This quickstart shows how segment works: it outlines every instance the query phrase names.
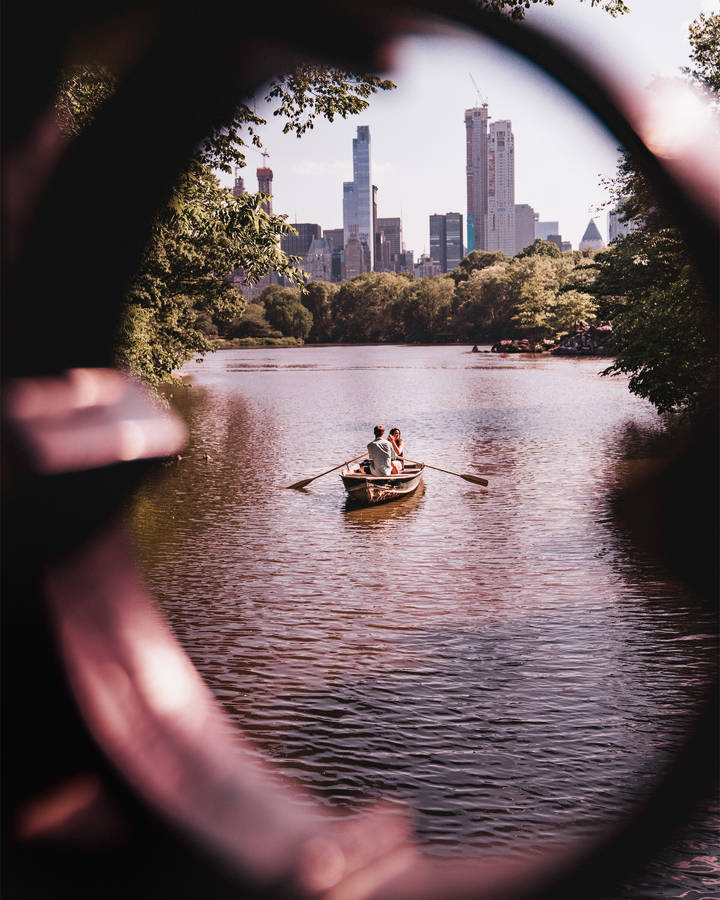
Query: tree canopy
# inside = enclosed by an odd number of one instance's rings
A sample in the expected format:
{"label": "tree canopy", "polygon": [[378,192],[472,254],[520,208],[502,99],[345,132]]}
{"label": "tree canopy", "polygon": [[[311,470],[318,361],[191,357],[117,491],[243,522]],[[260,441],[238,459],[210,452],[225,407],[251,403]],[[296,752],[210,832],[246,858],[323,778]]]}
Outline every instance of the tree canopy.
{"label": "tree canopy", "polygon": [[[549,6],[554,5],[554,0],[483,0],[484,5],[501,13],[510,15],[513,19],[523,19],[525,11],[535,4],[539,3]],[[590,0],[590,5],[599,7],[614,17],[624,14],[630,11],[628,6],[621,0]]]}
{"label": "tree canopy", "polygon": [[[152,384],[171,381],[174,373],[189,357],[212,350],[212,325],[224,332],[242,316],[245,302],[241,293],[228,280],[229,273],[240,269],[250,285],[272,270],[291,284],[303,285],[305,279],[297,258],[281,250],[280,238],[293,230],[286,217],[267,212],[267,197],[259,192],[237,196],[221,185],[215,172],[230,172],[245,165],[248,145],[262,146],[258,130],[267,121],[243,103],[238,105],[231,119],[201,142],[178,181],[167,205],[158,212],[137,275],[128,292],[117,341],[117,363]],[[321,67],[302,66],[292,73],[271,83],[265,97],[274,115],[285,117],[284,131],[302,135],[319,115],[329,119],[355,114],[368,107],[368,98],[377,91],[393,89],[393,82],[374,75],[355,74]],[[107,67],[88,63],[66,70],[56,104],[58,123],[67,134],[75,135],[90,124],[99,106],[113,93],[117,79]],[[292,311],[294,336],[306,337],[313,320],[298,300]]]}
{"label": "tree canopy", "polygon": [[[623,373],[630,375],[630,390],[650,400],[662,412],[693,410],[715,386],[717,377],[718,328],[717,315],[692,264],[685,241],[664,209],[656,200],[644,174],[630,154],[624,151],[619,161],[617,174],[612,184],[612,202],[622,221],[630,223],[631,231],[594,257],[595,278],[587,287],[597,300],[599,316],[612,320],[617,351],[614,364],[606,370],[606,374]],[[691,55],[695,68],[686,72],[718,97],[720,14],[701,15],[689,27]]]}
{"label": "tree canopy", "polygon": [[690,56],[693,66],[684,68],[682,71],[698,83],[716,95],[720,95],[720,13],[707,14],[702,13],[689,25],[690,45]]}
{"label": "tree canopy", "polygon": [[[486,254],[481,261],[495,258],[495,263],[473,269],[469,277],[456,283],[450,274],[414,279],[406,274],[369,272],[338,284],[312,280],[303,289],[269,285],[246,308],[253,327],[244,328],[242,317],[219,329],[221,337],[247,337],[281,335],[320,343],[407,342],[428,343],[456,340],[493,343],[499,339],[527,337],[536,345],[547,339],[553,340],[580,325],[592,323],[596,317],[596,299],[585,290],[592,255],[567,252],[554,256],[539,254],[510,258],[502,254]],[[297,309],[300,303],[306,316]]]}

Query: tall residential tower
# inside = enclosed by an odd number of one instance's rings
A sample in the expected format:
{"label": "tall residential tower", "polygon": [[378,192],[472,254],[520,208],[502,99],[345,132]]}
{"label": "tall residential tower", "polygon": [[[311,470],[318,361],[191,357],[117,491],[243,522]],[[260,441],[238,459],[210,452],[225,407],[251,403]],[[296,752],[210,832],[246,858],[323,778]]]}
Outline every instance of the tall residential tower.
{"label": "tall residential tower", "polygon": [[467,252],[477,249],[486,249],[487,238],[486,233],[488,206],[488,120],[489,116],[487,104],[481,106],[465,110],[466,144],[467,210]]}
{"label": "tall residential tower", "polygon": [[483,249],[490,251],[501,251],[512,257],[516,251],[515,224],[515,181],[514,158],[514,139],[510,120],[500,120],[490,124],[488,138],[488,214],[486,244]]}
{"label": "tall residential tower", "polygon": [[370,131],[368,126],[357,126],[357,137],[353,139],[353,182],[343,182],[343,218],[344,240],[346,247],[351,237],[355,238],[366,247],[369,269],[372,270],[374,265],[374,254],[373,189],[371,173],[370,140]]}

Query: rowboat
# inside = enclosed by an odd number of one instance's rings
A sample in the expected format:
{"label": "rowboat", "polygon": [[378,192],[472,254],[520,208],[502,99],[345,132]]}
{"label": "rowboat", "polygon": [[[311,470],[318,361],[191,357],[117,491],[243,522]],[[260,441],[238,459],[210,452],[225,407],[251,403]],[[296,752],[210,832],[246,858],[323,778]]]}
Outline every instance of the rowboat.
{"label": "rowboat", "polygon": [[375,476],[367,473],[370,463],[369,458],[360,462],[347,465],[340,475],[348,495],[348,499],[354,503],[366,505],[382,503],[408,496],[414,492],[422,482],[425,465],[421,463],[406,463],[401,473],[384,476]]}

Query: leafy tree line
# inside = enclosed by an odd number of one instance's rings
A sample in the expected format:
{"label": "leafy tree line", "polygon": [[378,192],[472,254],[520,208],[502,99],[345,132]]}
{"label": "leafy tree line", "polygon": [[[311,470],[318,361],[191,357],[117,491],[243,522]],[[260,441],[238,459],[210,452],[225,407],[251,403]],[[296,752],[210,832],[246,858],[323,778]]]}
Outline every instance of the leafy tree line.
{"label": "leafy tree line", "polygon": [[504,337],[529,337],[535,344],[595,318],[595,301],[586,288],[591,279],[591,251],[561,253],[554,244],[539,240],[512,259],[499,252],[472,251],[450,275],[425,277],[417,280],[408,275],[370,272],[338,284],[319,281],[310,282],[304,289],[271,285],[263,290],[255,303],[248,303],[244,314],[225,327],[214,321],[209,328],[223,337],[268,337],[280,334],[314,342],[364,343],[369,342],[429,342],[455,340],[489,343]]}
{"label": "leafy tree line", "polygon": [[[648,399],[662,412],[679,410],[692,411],[714,393],[718,375],[718,332],[717,311],[711,304],[692,264],[686,243],[664,210],[656,201],[642,172],[630,154],[623,153],[612,185],[613,203],[619,210],[623,221],[631,223],[634,230],[597,254],[594,261],[595,277],[589,289],[597,303],[597,315],[613,321],[616,359],[607,372],[630,374],[630,390]],[[682,70],[702,92],[709,95],[717,115],[720,92],[720,13],[700,15],[689,27],[691,68]]]}

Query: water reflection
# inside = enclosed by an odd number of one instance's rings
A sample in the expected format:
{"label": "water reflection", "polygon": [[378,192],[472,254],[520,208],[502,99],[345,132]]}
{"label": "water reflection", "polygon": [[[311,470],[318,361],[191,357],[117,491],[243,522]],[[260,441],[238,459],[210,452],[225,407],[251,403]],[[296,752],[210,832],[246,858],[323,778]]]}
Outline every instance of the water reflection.
{"label": "water reflection", "polygon": [[[482,367],[461,347],[329,348],[267,351],[227,351],[188,368],[196,384],[175,399],[193,435],[186,456],[141,492],[134,511],[134,533],[153,590],[201,672],[231,716],[277,764],[329,806],[355,808],[378,796],[409,800],[417,810],[420,836],[434,852],[514,852],[516,836],[530,835],[539,846],[592,831],[641,796],[652,774],[676,746],[713,664],[715,649],[708,624],[689,594],[634,548],[613,519],[610,500],[620,465],[643,460],[638,434],[659,429],[650,405],[629,395],[622,379],[602,379],[595,360],[490,360]],[[491,479],[487,490],[427,469],[423,488],[413,496],[377,507],[350,510],[337,472],[316,480],[302,492],[281,488],[361,453],[377,420],[401,426],[410,457],[457,471],[474,471]]]}
{"label": "water reflection", "polygon": [[346,497],[344,509],[345,514],[344,521],[348,527],[361,529],[383,527],[396,520],[418,514],[418,508],[426,489],[423,481],[418,487],[414,493],[406,497],[373,506],[362,506]]}

